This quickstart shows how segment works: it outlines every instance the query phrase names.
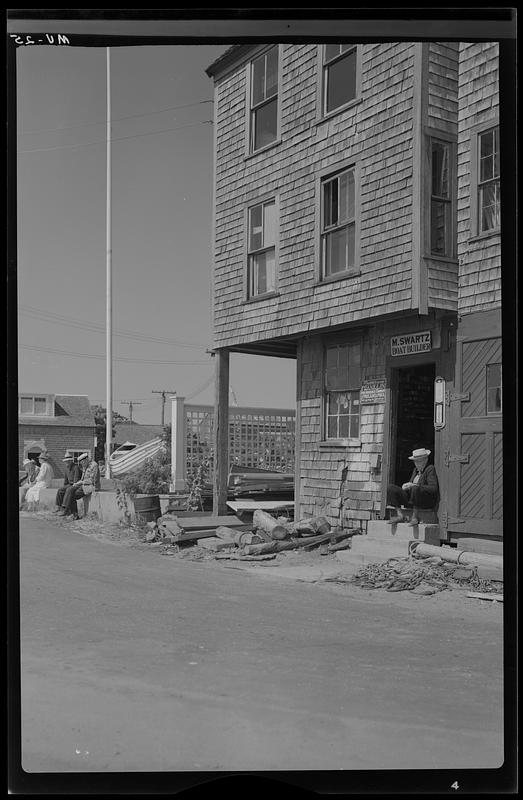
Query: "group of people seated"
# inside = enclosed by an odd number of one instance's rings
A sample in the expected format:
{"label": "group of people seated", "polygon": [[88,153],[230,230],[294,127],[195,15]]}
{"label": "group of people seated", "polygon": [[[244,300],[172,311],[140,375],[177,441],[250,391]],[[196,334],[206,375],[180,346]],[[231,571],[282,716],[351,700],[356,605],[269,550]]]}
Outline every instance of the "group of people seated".
{"label": "group of people seated", "polygon": [[[85,452],[80,455],[77,462],[67,452],[62,460],[65,466],[65,473],[63,484],[56,493],[54,514],[71,519],[79,519],[77,500],[89,495],[100,488],[100,475],[98,463]],[[38,457],[39,465],[32,459],[25,459],[23,465],[26,471],[19,484],[19,506],[21,510],[26,504],[28,509],[33,511],[40,498],[40,491],[51,486],[53,471],[47,452],[43,452]]]}

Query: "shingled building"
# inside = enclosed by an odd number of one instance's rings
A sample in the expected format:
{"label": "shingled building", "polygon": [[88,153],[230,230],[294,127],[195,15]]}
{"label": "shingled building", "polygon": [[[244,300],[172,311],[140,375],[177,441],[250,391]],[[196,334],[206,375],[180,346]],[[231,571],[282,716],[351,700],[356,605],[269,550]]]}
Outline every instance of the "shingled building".
{"label": "shingled building", "polygon": [[[440,478],[442,498],[438,512],[443,538],[455,532],[501,536],[501,377],[499,161],[497,44],[446,42],[234,45],[206,70],[215,85],[215,153],[213,308],[218,390],[217,449],[226,430],[229,353],[240,352],[297,360],[296,514],[324,513],[334,525],[385,516],[387,483],[407,480],[411,468],[407,457],[415,447],[429,447]],[[224,506],[226,466],[218,475],[216,507]]]}

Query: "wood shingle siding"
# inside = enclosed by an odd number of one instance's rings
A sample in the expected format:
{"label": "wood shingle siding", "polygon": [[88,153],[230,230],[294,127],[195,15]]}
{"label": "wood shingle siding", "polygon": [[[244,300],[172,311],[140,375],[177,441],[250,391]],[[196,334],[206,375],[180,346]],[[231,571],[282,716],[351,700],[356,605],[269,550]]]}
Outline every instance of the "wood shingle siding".
{"label": "wood shingle siding", "polygon": [[471,147],[472,138],[481,130],[497,124],[499,116],[498,69],[499,46],[495,43],[460,43],[460,74],[458,123],[460,132],[458,151],[458,248],[460,257],[458,310],[461,314],[466,314],[501,306],[501,238],[499,232],[479,237],[474,236],[470,194],[476,189],[470,179],[473,171]]}

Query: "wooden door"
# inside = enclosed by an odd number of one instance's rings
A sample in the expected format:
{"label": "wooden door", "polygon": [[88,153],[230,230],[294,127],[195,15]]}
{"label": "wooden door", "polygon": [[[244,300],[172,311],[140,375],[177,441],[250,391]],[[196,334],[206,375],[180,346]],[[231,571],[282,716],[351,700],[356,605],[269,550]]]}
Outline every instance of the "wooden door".
{"label": "wooden door", "polygon": [[501,354],[502,347],[499,315],[489,313],[472,315],[461,322],[458,334],[456,357],[456,373],[454,387],[448,392],[449,444],[443,456],[444,467],[448,472],[449,502],[445,527],[451,532],[502,537],[503,503],[503,486]]}

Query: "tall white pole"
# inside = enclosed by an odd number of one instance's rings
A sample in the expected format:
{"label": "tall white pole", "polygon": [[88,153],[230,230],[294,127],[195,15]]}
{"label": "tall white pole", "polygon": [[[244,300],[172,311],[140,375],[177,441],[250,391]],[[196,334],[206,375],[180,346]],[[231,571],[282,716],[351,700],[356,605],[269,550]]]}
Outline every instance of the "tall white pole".
{"label": "tall white pole", "polygon": [[106,467],[105,476],[110,479],[110,459],[112,440],[112,407],[113,403],[112,394],[112,251],[111,228],[111,102],[110,75],[110,48],[107,46],[107,116],[106,139],[106,255],[106,454]]}

